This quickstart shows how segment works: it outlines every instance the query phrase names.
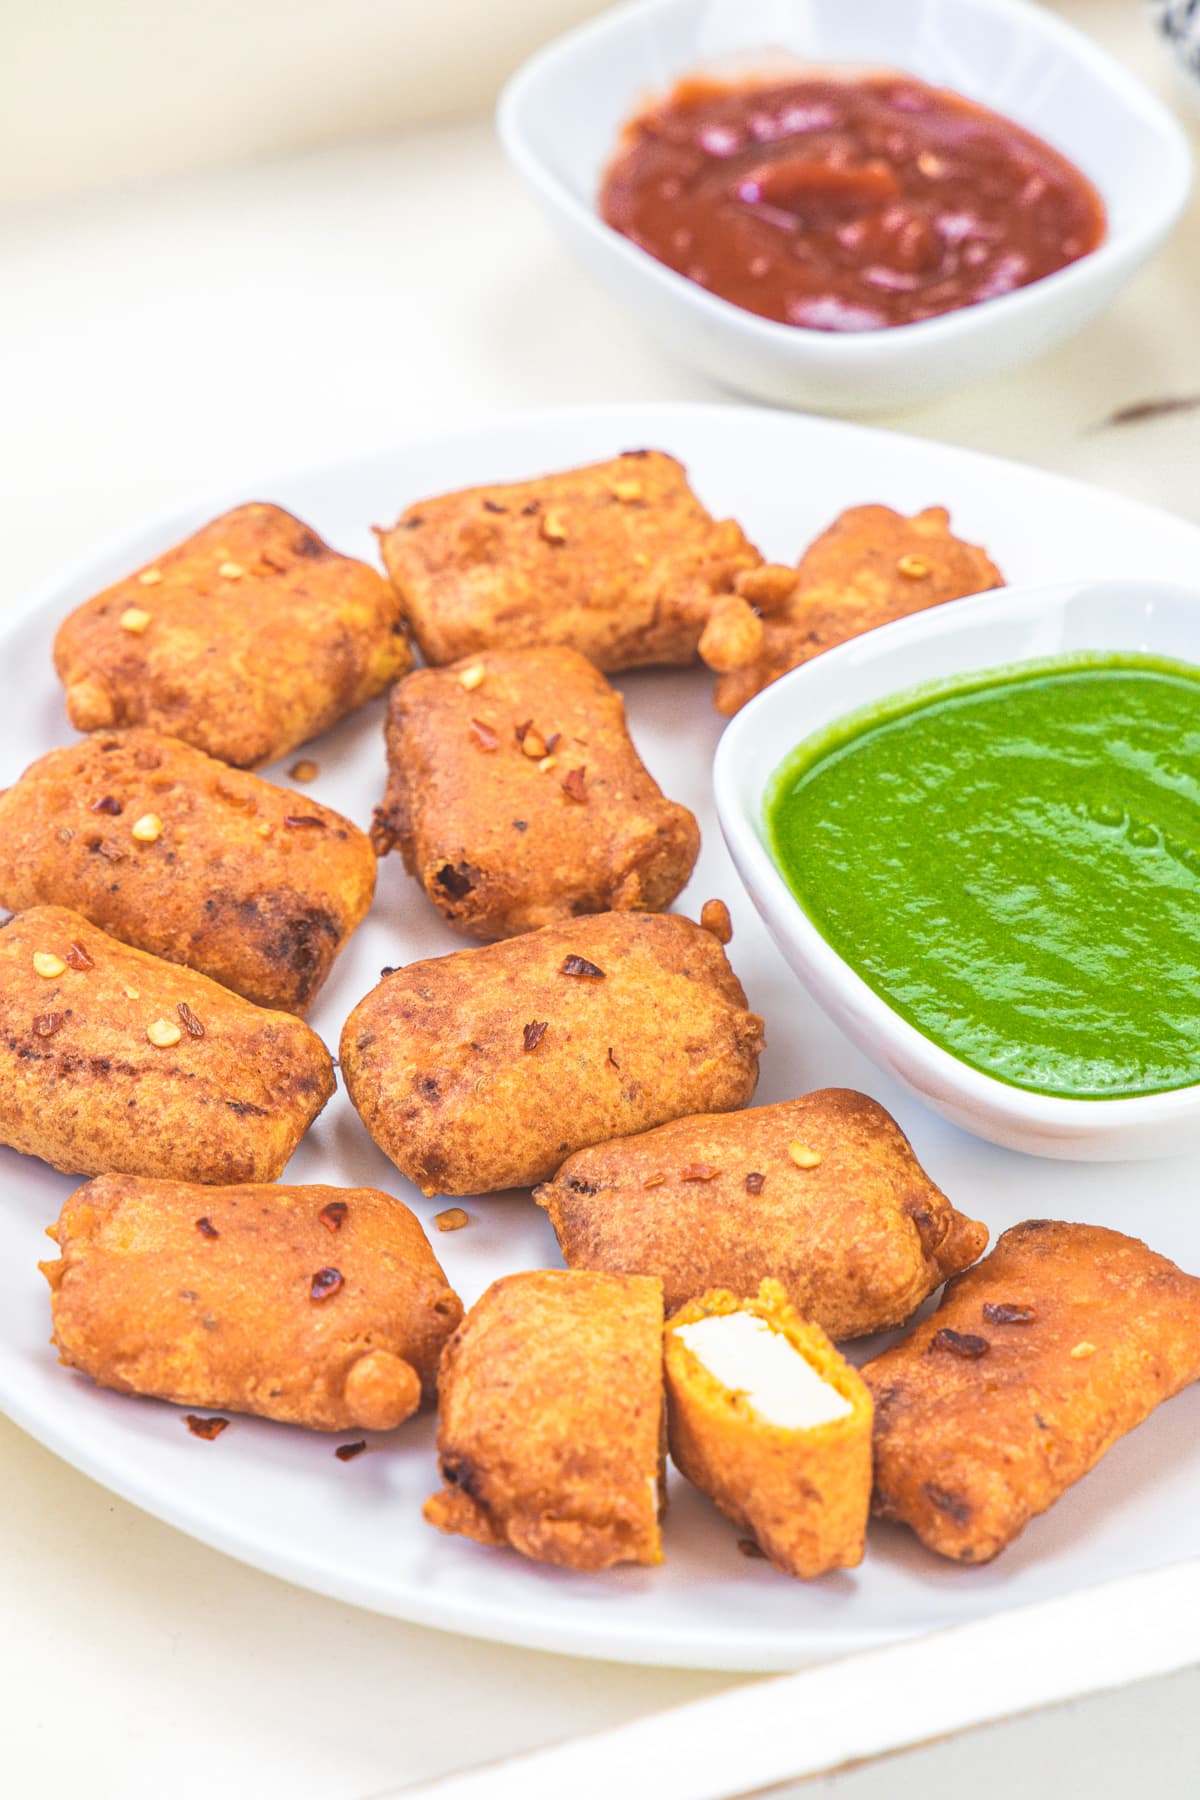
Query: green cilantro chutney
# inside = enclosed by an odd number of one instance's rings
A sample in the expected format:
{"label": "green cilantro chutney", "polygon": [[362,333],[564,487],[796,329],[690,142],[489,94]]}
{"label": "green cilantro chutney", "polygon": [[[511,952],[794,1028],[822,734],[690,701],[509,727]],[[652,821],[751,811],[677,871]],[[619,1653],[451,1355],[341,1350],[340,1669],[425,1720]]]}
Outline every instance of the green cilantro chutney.
{"label": "green cilantro chutney", "polygon": [[843,719],[797,746],[773,776],[764,808],[773,853],[799,903],[826,940],[875,992],[921,1033],[971,1066],[1022,1089],[1081,1099],[1133,1096],[1200,1082],[1200,667],[1137,654],[1088,653],[973,673],[902,693]]}

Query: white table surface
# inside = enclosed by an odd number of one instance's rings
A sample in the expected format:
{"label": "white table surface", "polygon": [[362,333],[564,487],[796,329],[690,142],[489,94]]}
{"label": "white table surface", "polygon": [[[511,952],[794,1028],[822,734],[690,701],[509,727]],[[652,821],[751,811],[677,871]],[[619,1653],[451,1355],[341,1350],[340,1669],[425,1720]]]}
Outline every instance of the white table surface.
{"label": "white table surface", "polygon": [[[0,505],[4,616],[14,616],[23,590],[102,539],[161,511],[276,469],[386,444],[402,433],[522,406],[609,399],[720,399],[703,379],[666,364],[559,253],[480,123],[425,131],[47,211],[0,214]],[[0,1419],[0,1792],[20,1800],[87,1794],[91,1800],[191,1800],[217,1792],[293,1800],[359,1800],[386,1788],[594,1729],[722,1688],[720,1676],[578,1662],[480,1644],[360,1613],[240,1567],[108,1495]],[[1200,413],[1106,431],[1095,427],[1115,407],[1147,396],[1200,390],[1200,203],[1172,243],[1100,322],[1040,364],[885,423],[1069,472],[1200,519]],[[1115,1800],[1151,1780],[1157,1800],[1196,1794],[1200,1767],[1200,1671],[1192,1671],[843,1774],[818,1787],[846,1800],[1079,1793]],[[1109,43],[1170,98],[1177,92],[1135,0],[1073,0],[1059,9]]]}

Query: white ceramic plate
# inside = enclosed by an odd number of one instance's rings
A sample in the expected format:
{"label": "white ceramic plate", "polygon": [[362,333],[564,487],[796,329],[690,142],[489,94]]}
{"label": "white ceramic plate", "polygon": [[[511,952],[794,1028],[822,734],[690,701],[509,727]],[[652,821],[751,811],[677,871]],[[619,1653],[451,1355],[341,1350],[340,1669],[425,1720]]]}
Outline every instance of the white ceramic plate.
{"label": "white ceramic plate", "polygon": [[[1200,1496],[1200,1387],[1165,1406],[993,1566],[970,1571],[936,1561],[899,1528],[874,1526],[864,1566],[802,1587],[738,1553],[734,1532],[695,1491],[673,1479],[664,1566],[580,1577],[438,1535],[421,1522],[420,1504],[436,1485],[432,1421],[424,1418],[345,1465],[333,1458],[335,1440],[240,1417],[211,1444],[190,1437],[176,1408],[101,1392],[58,1366],[50,1346],[47,1291],[33,1264],[52,1251],[41,1234],[74,1184],[30,1160],[0,1151],[0,1401],[13,1419],[82,1470],[151,1512],[248,1563],[333,1596],[412,1620],[530,1646],[633,1661],[737,1669],[785,1669],[1179,1560],[1193,1551]],[[878,499],[908,510],[944,501],[962,533],[985,542],[1013,582],[1099,574],[1186,579],[1200,562],[1200,532],[1163,514],[1031,469],[852,426],[734,407],[609,407],[517,417],[227,495],[154,525],[51,584],[0,645],[6,700],[0,782],[70,735],[49,660],[52,630],[68,608],[226,506],[251,496],[279,500],[348,551],[373,554],[369,528],[425,494],[486,479],[526,476],[648,444],[679,454],[710,507],[737,516],[768,555],[791,558],[846,505]],[[635,738],[664,789],[700,815],[705,847],[683,908],[720,893],[735,915],[732,959],[769,1031],[758,1099],[770,1102],[829,1083],[862,1087],[895,1113],[933,1177],[995,1232],[1030,1214],[1083,1219],[1134,1231],[1187,1267],[1200,1271],[1197,1161],[1096,1168],[1030,1159],[977,1141],[934,1116],[843,1039],[784,966],[735,879],[711,808],[710,767],[720,725],[709,705],[710,679],[699,670],[622,678]],[[387,965],[460,947],[392,857],[383,865],[377,906],[328,983],[312,1023],[332,1043],[348,1010]],[[470,1227],[435,1240],[449,1276],[469,1303],[502,1270],[559,1264],[546,1218],[523,1195],[466,1202]],[[370,1142],[340,1092],[291,1163],[288,1179],[373,1183],[401,1195],[427,1223],[440,1207],[409,1188]],[[375,705],[313,748],[322,772],[309,791],[365,824],[383,786],[382,708]]]}

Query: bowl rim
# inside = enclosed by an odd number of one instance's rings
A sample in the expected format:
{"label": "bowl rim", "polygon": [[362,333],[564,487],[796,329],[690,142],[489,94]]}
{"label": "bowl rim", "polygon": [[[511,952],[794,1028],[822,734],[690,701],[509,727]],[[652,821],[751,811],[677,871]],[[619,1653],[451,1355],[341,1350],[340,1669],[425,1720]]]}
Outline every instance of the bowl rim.
{"label": "bowl rim", "polygon": [[[1001,328],[1099,281],[1138,266],[1169,233],[1186,207],[1193,180],[1193,156],[1186,132],[1165,103],[1102,46],[1034,0],[955,0],[956,10],[1005,20],[1061,47],[1109,88],[1152,131],[1162,162],[1161,177],[1138,216],[1074,262],[1018,289],[926,319],[867,332],[829,332],[764,318],[706,290],[648,254],[610,226],[549,167],[526,131],[526,111],[541,87],[553,80],[560,60],[660,14],[697,12],[711,0],[619,0],[618,4],[551,39],[522,63],[502,88],[494,116],[498,136],[509,163],[543,201],[567,217],[610,257],[622,263],[634,279],[651,283],[670,301],[693,310],[710,328],[739,336],[794,361],[814,359],[847,370],[889,359],[909,346],[935,351],[942,342]],[[843,5],[845,0],[815,0],[818,5]],[[631,109],[636,98],[631,77]],[[1110,198],[1100,189],[1107,211]]]}
{"label": "bowl rim", "polygon": [[[1048,1095],[1015,1086],[970,1065],[923,1034],[890,1006],[819,932],[787,884],[761,834],[758,821],[767,784],[780,764],[777,758],[763,783],[756,782],[752,807],[744,804],[742,771],[748,743],[761,734],[765,720],[783,710],[798,711],[806,689],[854,666],[873,667],[897,648],[956,637],[968,644],[979,629],[996,621],[1018,625],[1062,609],[1079,596],[1130,595],[1189,605],[1197,610],[1197,644],[1200,648],[1200,587],[1157,579],[1135,584],[1120,577],[1004,587],[917,613],[859,635],[794,669],[763,690],[733,716],[718,742],[713,765],[714,798],[719,822],[739,878],[776,941],[787,939],[805,969],[846,996],[878,1037],[874,1050],[863,1050],[875,1061],[891,1050],[886,1066],[930,1105],[940,1104],[897,1065],[920,1068],[940,1095],[966,1105],[974,1114],[998,1117],[1053,1138],[1097,1139],[1149,1124],[1184,1119],[1200,1109],[1200,1082],[1151,1094],[1087,1099]],[[838,705],[838,711],[797,737],[797,743],[873,702],[860,697]],[[973,663],[967,654],[959,672],[1003,666],[991,659]],[[829,1010],[797,967],[796,974],[824,1013]],[[919,676],[890,691],[903,694],[926,679]],[[1030,660],[1017,653],[1008,661]]]}

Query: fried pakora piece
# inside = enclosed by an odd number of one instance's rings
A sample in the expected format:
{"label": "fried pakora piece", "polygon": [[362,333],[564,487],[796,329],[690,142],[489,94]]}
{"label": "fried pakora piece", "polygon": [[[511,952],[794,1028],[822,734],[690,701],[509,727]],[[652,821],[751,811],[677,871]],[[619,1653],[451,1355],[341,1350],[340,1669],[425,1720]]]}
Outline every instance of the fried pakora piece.
{"label": "fried pakora piece", "polygon": [[742,574],[735,581],[735,594],[718,601],[700,643],[701,657],[720,675],[714,697],[718,712],[731,714],[780,676],[832,647],[876,627],[927,608],[1003,585],[1003,577],[984,550],[952,535],[948,510],[932,506],[908,518],[883,505],[867,505],[848,509],[808,548],[795,571],[774,564]]}
{"label": "fried pakora piece", "polygon": [[407,868],[450,924],[481,938],[502,938],[572,917],[611,910],[657,910],[668,905],[685,885],[699,850],[699,829],[688,809],[666,800],[639,758],[626,728],[623,700],[586,658],[574,650],[554,646],[484,654],[446,669],[415,671],[391,690],[387,730],[389,786],[372,835],[380,851],[399,845]]}
{"label": "fried pakora piece", "polygon": [[322,1041],[294,1015],[257,1008],[204,976],[125,945],[67,909],[45,906],[19,913],[0,930],[0,1142],[71,1174],[123,1173],[213,1184],[273,1181],[334,1090],[333,1065]]}
{"label": "fried pakora piece", "polygon": [[783,1571],[804,1580],[861,1563],[871,1496],[871,1396],[857,1371],[844,1361],[820,1327],[801,1320],[777,1282],[767,1280],[751,1300],[717,1289],[694,1300],[668,1321],[664,1344],[670,1451],[675,1464]]}
{"label": "fried pakora piece", "polygon": [[38,759],[0,799],[0,904],[16,911],[47,902],[67,906],[125,943],[198,970],[259,1005],[301,1013],[312,1003],[338,952],[365,915],[373,897],[376,865],[370,842],[351,822],[310,799],[224,765],[187,745],[142,727],[93,735]]}
{"label": "fried pakora piece", "polygon": [[441,1349],[462,1316],[462,1305],[448,1284],[416,1218],[400,1201],[377,1189],[262,1185],[203,1187],[177,1181],[108,1174],[74,1191],[51,1232],[61,1258],[40,1265],[52,1289],[53,1340],[65,1365],[81,1370],[101,1386],[191,1406],[251,1413],[321,1431],[392,1429],[433,1398]]}
{"label": "fried pakora piece", "polygon": [[221,516],[141,569],[77,608],[63,623],[54,642],[55,667],[65,686],[68,716],[80,731],[146,724],[231,764],[247,768],[274,760],[378,694],[411,667],[412,657],[395,595],[379,572],[334,551],[306,525],[273,504],[251,503]]}
{"label": "fried pakora piece", "polygon": [[984,1563],[997,1555],[1160,1403],[1200,1377],[1200,1282],[1136,1239],[1095,1226],[1032,1219],[1005,1232],[981,1264],[950,1285],[939,1309],[899,1344],[868,1363],[862,1372],[875,1398],[875,1512],[908,1525],[931,1551],[964,1563]]}
{"label": "fried pakora piece", "polygon": [[489,1546],[508,1546],[532,1559],[589,1572],[623,1563],[657,1564],[662,1558],[659,1522],[665,1501],[663,1454],[662,1295],[657,1281],[552,1271],[511,1274],[493,1283],[469,1313],[445,1350],[439,1376],[438,1456],[443,1488],[425,1504],[424,1518],[443,1533],[463,1535]]}
{"label": "fried pakora piece", "polygon": [[726,1109],[743,1105],[753,1093],[764,1032],[715,936],[676,914],[607,913],[411,965],[387,975],[352,1012],[342,1033],[340,1056],[348,1092],[373,1140],[424,1193],[483,1194],[547,1179],[572,1150],[703,1108]]}
{"label": "fried pakora piece", "polygon": [[660,451],[630,451],[605,462],[522,482],[476,488],[420,501],[407,509],[393,529],[379,533],[383,557],[415,639],[428,663],[440,665],[492,649],[551,644],[571,645],[604,670],[692,662],[714,595],[727,591],[736,572],[756,567],[762,559],[733,520],[715,521],[691,491],[682,465]]}
{"label": "fried pakora piece", "polygon": [[660,1276],[669,1311],[715,1287],[752,1294],[766,1277],[778,1281],[796,1311],[838,1340],[868,1334],[904,1322],[942,1281],[973,1263],[987,1245],[987,1228],[961,1214],[925,1173],[896,1123],[876,1101],[851,1090],[827,1089],[790,1101],[734,1113],[679,1118],[641,1135],[595,1144],[572,1155],[533,1197],[547,1210],[568,1266]]}

